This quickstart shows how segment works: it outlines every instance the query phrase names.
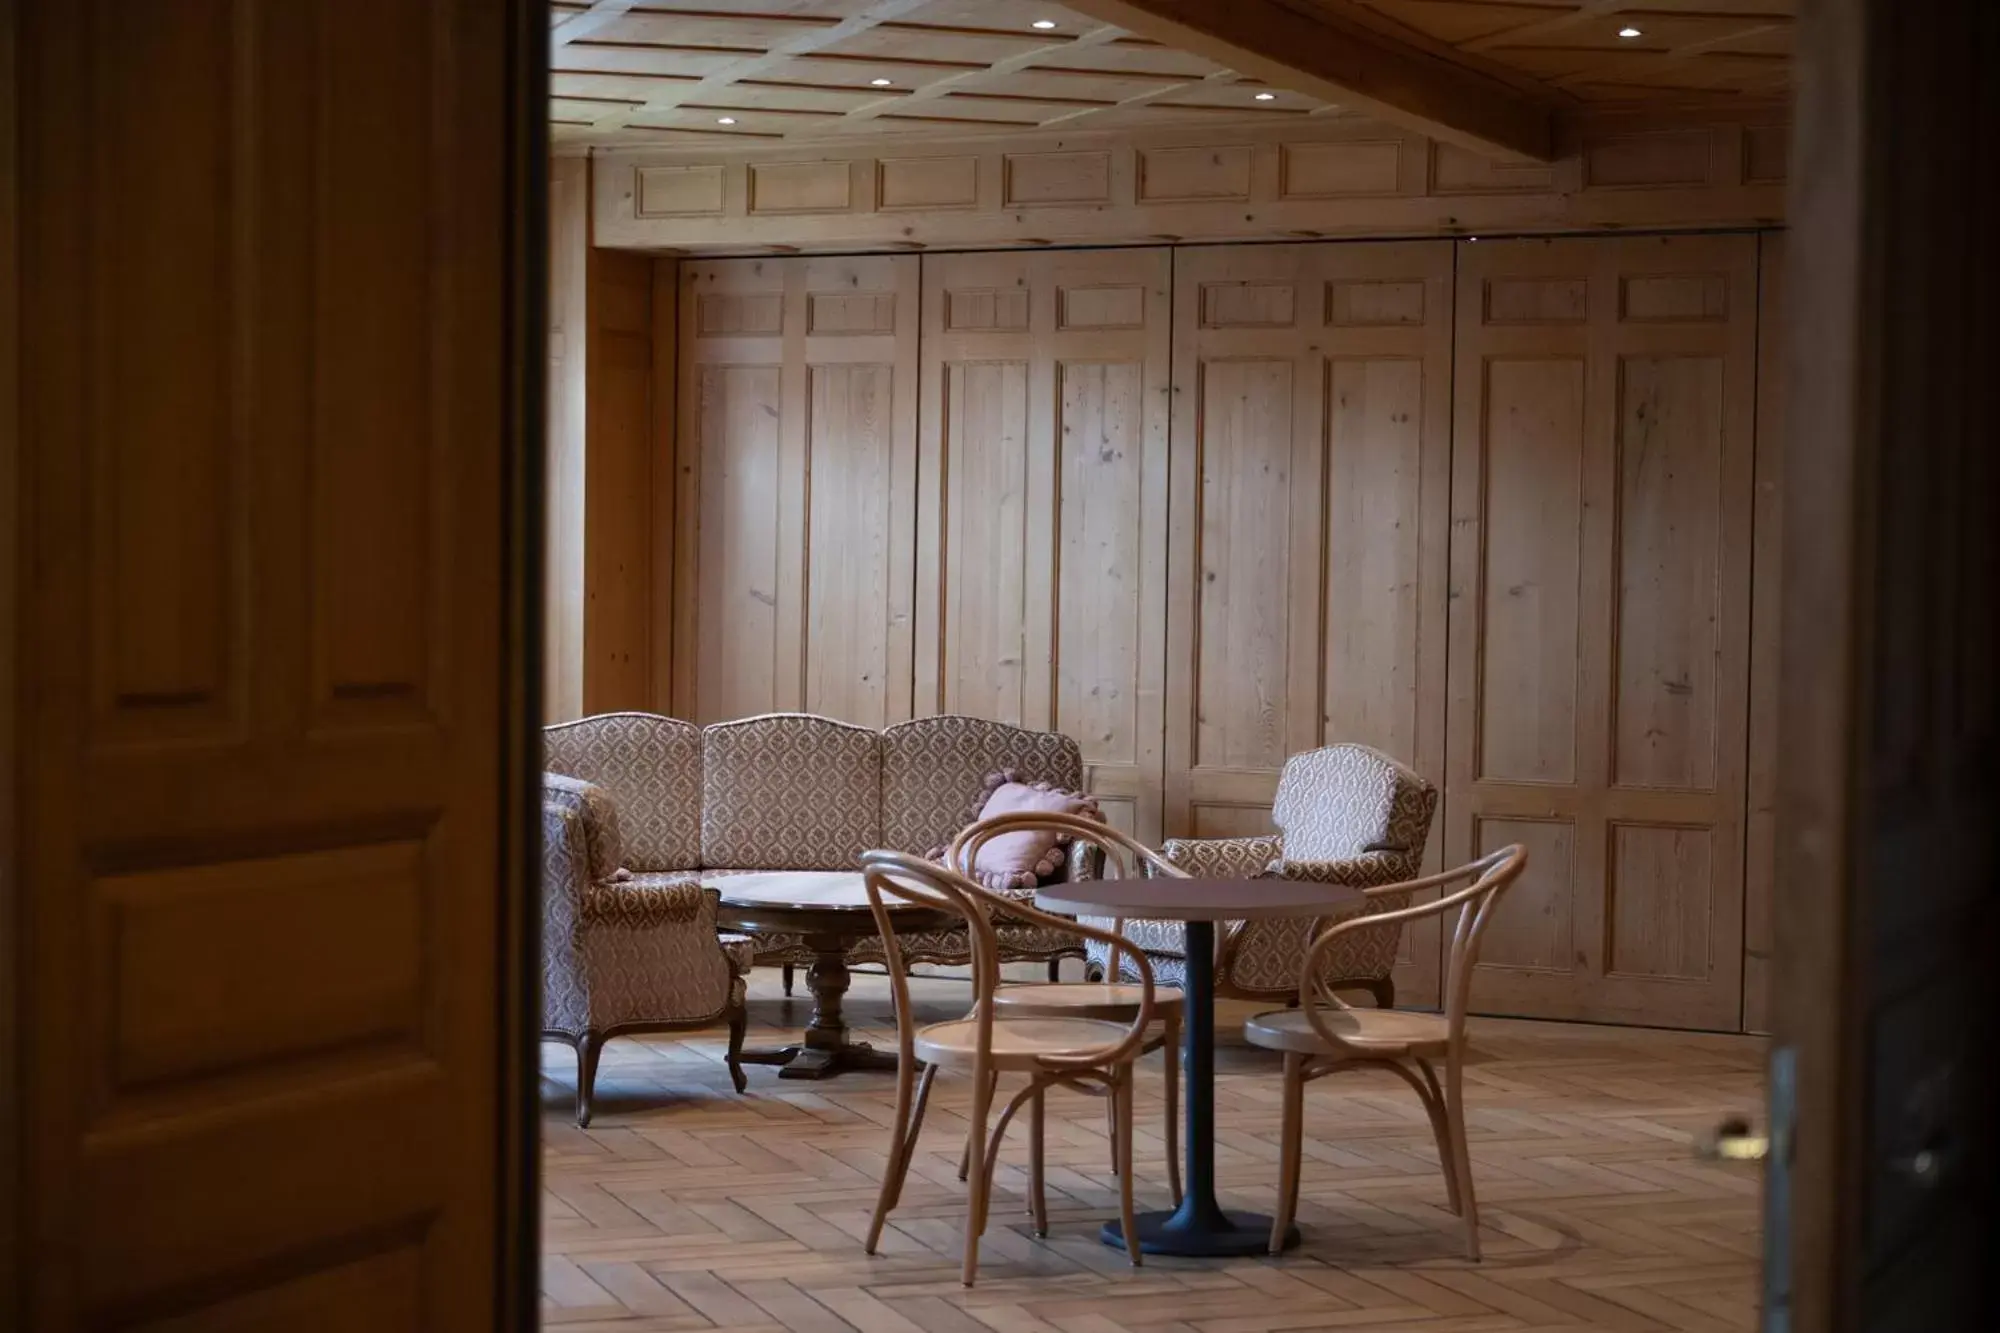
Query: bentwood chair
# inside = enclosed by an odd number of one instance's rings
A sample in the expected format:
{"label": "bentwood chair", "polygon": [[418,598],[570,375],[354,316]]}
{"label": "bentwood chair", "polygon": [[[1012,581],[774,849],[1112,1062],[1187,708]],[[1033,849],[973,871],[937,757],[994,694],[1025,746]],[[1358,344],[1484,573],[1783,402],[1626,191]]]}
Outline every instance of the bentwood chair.
{"label": "bentwood chair", "polygon": [[[1030,811],[999,815],[976,822],[961,832],[947,848],[945,863],[968,875],[981,845],[1002,834],[1036,830],[1054,831],[1097,847],[1104,855],[1103,878],[1130,878],[1145,873],[1163,877],[1186,877],[1187,872],[1166,861],[1159,853],[1099,821],[1069,814]],[[1003,1017],[1073,1017],[1130,1022],[1139,1009],[1143,988],[1126,982],[1049,982],[1003,984],[994,994],[995,1013]],[[1184,994],[1178,987],[1154,986],[1153,1010],[1160,1023],[1159,1034],[1145,1042],[1141,1055],[1158,1048],[1163,1052],[1164,1144],[1173,1205],[1179,1207],[1183,1195],[1178,1142],[1178,1093],[1181,1031],[1185,1006]],[[1115,1161],[1119,1156],[1117,1129],[1107,1104],[1107,1132]],[[969,1155],[961,1161],[960,1179],[965,1179]],[[1124,922],[1115,921],[1111,932],[1122,935]]]}
{"label": "bentwood chair", "polygon": [[[939,1069],[962,1070],[971,1076],[972,1099],[968,1151],[971,1161],[962,1283],[973,1285],[999,1151],[1008,1125],[1024,1106],[1029,1110],[1029,1203],[1037,1237],[1048,1232],[1044,1177],[1044,1105],[1047,1089],[1060,1087],[1110,1099],[1119,1126],[1120,1210],[1131,1264],[1142,1262],[1133,1206],[1130,1163],[1133,1066],[1154,1015],[1150,968],[1140,963],[1139,1006],[1131,1022],[1122,1024],[1089,1017],[1003,1017],[993,1002],[998,986],[1000,949],[993,918],[998,915],[1030,925],[1071,927],[1067,921],[987,890],[954,871],[900,852],[872,851],[862,857],[867,895],[881,930],[897,1023],[899,1055],[896,1109],[886,1169],[864,1249],[874,1255],[888,1214],[896,1205],[913,1156],[932,1082]],[[974,1003],[964,1019],[918,1026],[887,903],[892,898],[930,906],[943,904],[964,918],[971,947]],[[1027,1083],[1006,1102],[989,1136],[987,1122],[999,1073],[1025,1073]],[[1083,927],[1086,937],[1103,933]]]}
{"label": "bentwood chair", "polygon": [[[1374,1067],[1394,1072],[1413,1088],[1428,1113],[1438,1148],[1450,1207],[1464,1221],[1466,1257],[1480,1258],[1477,1211],[1467,1143],[1462,1077],[1469,989],[1481,937],[1503,892],[1520,876],[1527,859],[1523,847],[1513,844],[1451,871],[1409,882],[1402,887],[1413,892],[1464,884],[1433,901],[1378,915],[1344,919],[1321,933],[1306,954],[1299,984],[1299,1007],[1260,1014],[1247,1021],[1244,1032],[1250,1043],[1285,1054],[1280,1175],[1269,1252],[1280,1254],[1297,1206],[1301,1174],[1304,1084],[1346,1067]],[[1328,983],[1327,959],[1349,931],[1441,914],[1458,909],[1452,935],[1444,1014],[1353,1008],[1340,1000]],[[1442,1085],[1435,1065],[1444,1063]]]}

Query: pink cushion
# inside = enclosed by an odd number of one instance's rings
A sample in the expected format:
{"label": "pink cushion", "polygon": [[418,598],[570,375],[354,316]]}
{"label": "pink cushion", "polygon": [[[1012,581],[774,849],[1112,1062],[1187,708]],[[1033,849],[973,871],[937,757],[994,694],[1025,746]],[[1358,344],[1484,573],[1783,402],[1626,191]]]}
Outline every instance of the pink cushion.
{"label": "pink cushion", "polygon": [[[1035,829],[1001,834],[985,841],[976,852],[973,865],[973,877],[992,890],[1030,888],[1057,871],[1063,860],[1059,845],[1069,839],[1054,830]],[[1045,785],[1005,780],[995,787],[978,814],[981,819],[1003,814],[1032,811],[1083,815],[1096,818],[1099,814],[1095,801],[1090,796]]]}

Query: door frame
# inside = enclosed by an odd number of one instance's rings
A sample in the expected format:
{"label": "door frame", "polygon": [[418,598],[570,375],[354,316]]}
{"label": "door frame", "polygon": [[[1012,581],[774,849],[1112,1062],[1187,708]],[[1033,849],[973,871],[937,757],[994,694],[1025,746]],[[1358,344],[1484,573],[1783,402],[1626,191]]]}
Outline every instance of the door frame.
{"label": "door frame", "polygon": [[19,994],[17,808],[15,761],[17,746],[18,559],[21,545],[18,382],[19,354],[18,135],[11,129],[20,123],[16,69],[17,0],[0,0],[0,126],[9,127],[0,133],[0,758],[0,878],[0,1324],[21,1327],[24,1308],[19,1266],[19,1109],[25,1096],[18,1061],[18,1025],[23,997]]}

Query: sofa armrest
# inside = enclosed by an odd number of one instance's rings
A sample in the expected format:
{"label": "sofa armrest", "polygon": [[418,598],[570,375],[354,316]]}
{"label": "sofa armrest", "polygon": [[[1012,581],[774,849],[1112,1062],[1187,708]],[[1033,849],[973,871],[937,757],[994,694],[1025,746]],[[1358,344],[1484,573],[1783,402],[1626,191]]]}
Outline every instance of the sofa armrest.
{"label": "sofa armrest", "polygon": [[1253,878],[1262,875],[1281,854],[1282,844],[1278,835],[1249,837],[1193,839],[1169,839],[1161,849],[1162,857],[1193,876],[1213,878]]}

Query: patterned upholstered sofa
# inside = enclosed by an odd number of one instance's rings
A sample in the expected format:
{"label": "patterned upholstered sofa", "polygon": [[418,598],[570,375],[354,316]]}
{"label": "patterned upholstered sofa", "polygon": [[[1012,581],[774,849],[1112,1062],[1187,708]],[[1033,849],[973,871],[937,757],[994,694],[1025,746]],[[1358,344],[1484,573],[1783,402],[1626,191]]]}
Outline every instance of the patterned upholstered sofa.
{"label": "patterned upholstered sofa", "polygon": [[[861,852],[883,847],[924,855],[944,845],[972,819],[990,773],[1012,769],[1027,779],[1079,790],[1084,777],[1080,751],[1071,738],[963,716],[926,717],[877,731],[810,714],[774,714],[700,727],[657,715],[627,711],[550,726],[545,731],[545,768],[602,787],[618,810],[628,868],[637,873],[711,883],[733,872],[856,870]],[[1048,961],[1085,956],[1081,938],[1068,932],[1002,924],[999,932],[1008,961]],[[953,965],[970,962],[964,932],[958,930],[901,937],[907,961]],[[796,937],[760,935],[757,962],[807,965],[812,957]],[[879,941],[866,940],[849,953],[849,964],[883,962]]]}
{"label": "patterned upholstered sofa", "polygon": [[[1289,757],[1282,771],[1271,815],[1279,834],[1251,837],[1168,840],[1161,851],[1167,860],[1197,876],[1221,878],[1286,877],[1371,889],[1418,878],[1438,794],[1431,783],[1384,753],[1359,744],[1338,744]],[[1297,996],[1307,946],[1326,926],[1355,914],[1377,914],[1407,905],[1407,894],[1384,894],[1359,909],[1318,918],[1287,918],[1227,923],[1217,936],[1217,993],[1243,998],[1279,1000]],[[1370,990],[1383,1008],[1393,1004],[1392,972],[1400,940],[1400,926],[1351,931],[1329,961],[1329,980],[1340,987]],[[1185,969],[1182,928],[1173,922],[1128,920],[1122,932],[1146,952],[1161,984],[1183,984]],[[1101,974],[1108,962],[1108,947],[1092,943],[1088,967],[1093,976]]]}

